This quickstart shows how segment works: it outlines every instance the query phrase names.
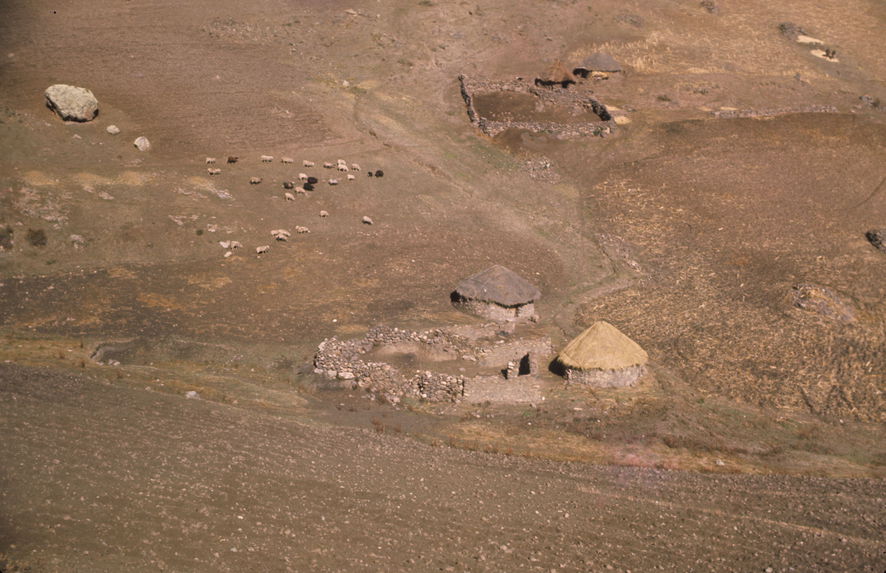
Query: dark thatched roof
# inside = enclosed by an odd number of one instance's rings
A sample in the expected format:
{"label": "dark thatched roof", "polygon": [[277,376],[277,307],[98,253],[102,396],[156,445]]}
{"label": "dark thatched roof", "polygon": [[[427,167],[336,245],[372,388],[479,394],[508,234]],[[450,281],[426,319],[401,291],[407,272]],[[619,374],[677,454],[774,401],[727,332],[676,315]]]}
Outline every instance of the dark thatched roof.
{"label": "dark thatched roof", "polygon": [[575,72],[581,71],[590,72],[623,72],[623,67],[610,54],[604,53],[594,53],[583,61],[580,65],[575,68]]}
{"label": "dark thatched roof", "polygon": [[502,306],[511,307],[526,304],[540,298],[541,294],[537,288],[511,270],[499,265],[495,265],[463,280],[456,288],[456,293],[465,298],[495,303]]}

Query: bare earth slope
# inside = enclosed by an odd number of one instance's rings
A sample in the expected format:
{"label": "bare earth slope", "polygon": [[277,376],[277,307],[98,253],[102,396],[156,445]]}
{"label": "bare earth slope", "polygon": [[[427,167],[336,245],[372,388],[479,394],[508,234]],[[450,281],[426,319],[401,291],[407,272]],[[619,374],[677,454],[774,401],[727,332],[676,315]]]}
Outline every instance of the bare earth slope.
{"label": "bare earth slope", "polygon": [[[641,570],[884,570],[886,450],[886,253],[865,240],[865,231],[886,228],[886,44],[886,6],[877,0],[602,2],[225,0],[67,3],[38,0],[0,5],[0,571],[243,570]],[[596,320],[608,320],[644,347],[651,361],[638,386],[615,391],[568,387],[551,371],[537,374],[532,402],[383,405],[358,392],[327,389],[311,371],[314,351],[326,337],[359,337],[376,324],[416,329],[476,326],[480,320],[455,311],[448,295],[460,280],[494,264],[506,265],[540,289],[539,324],[495,335],[503,344],[529,329],[560,347]],[[599,51],[610,53],[626,71],[569,88],[607,104],[618,122],[607,137],[565,138],[516,128],[487,138],[469,122],[457,79],[528,82],[558,59],[569,65]],[[43,91],[55,82],[86,86],[100,99],[100,114],[87,124],[65,124],[44,106]],[[573,124],[585,115],[526,97],[497,98],[496,118],[526,115]],[[321,179],[315,191],[283,195],[301,171]],[[361,167],[353,179],[321,165],[342,158]],[[152,140],[149,153],[132,147],[138,135]],[[294,231],[288,242],[274,241],[274,229]]]}

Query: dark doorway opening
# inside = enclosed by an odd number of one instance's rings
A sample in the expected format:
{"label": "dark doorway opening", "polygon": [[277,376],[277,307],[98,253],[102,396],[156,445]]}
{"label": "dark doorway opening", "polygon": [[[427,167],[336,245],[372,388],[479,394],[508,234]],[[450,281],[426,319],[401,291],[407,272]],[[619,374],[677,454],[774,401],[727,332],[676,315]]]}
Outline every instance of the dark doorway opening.
{"label": "dark doorway opening", "polygon": [[526,353],[520,360],[519,364],[518,375],[527,375],[531,374],[531,366],[530,355]]}

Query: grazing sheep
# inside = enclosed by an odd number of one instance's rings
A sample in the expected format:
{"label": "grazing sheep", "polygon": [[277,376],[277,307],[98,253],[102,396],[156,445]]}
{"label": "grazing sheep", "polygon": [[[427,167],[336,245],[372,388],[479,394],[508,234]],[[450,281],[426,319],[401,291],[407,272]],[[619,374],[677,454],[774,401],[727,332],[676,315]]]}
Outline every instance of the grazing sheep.
{"label": "grazing sheep", "polygon": [[321,218],[325,218],[329,216],[329,214],[327,211],[323,210],[321,210],[319,214],[319,215]]}
{"label": "grazing sheep", "polygon": [[308,181],[308,175],[304,173],[299,173],[298,175],[298,179],[301,181]]}
{"label": "grazing sheep", "polygon": [[295,160],[289,157],[283,157],[282,156],[281,161],[283,164],[293,164]]}
{"label": "grazing sheep", "polygon": [[339,166],[340,165],[346,164],[346,161],[342,159],[337,159],[336,162]]}
{"label": "grazing sheep", "polygon": [[284,242],[288,240],[291,235],[289,231],[282,229],[276,229],[271,231],[271,235],[278,241]]}
{"label": "grazing sheep", "polygon": [[229,249],[230,247],[230,241],[219,241],[219,245],[224,249]]}
{"label": "grazing sheep", "polygon": [[376,169],[375,176],[376,178],[380,178],[384,176],[384,172],[380,169],[378,169],[377,171]]}
{"label": "grazing sheep", "polygon": [[348,181],[352,181],[356,179],[356,176],[352,174],[348,173],[350,174],[347,174],[347,179]]}
{"label": "grazing sheep", "polygon": [[205,162],[207,164],[215,164],[216,162],[216,158],[214,157],[206,157]]}
{"label": "grazing sheep", "polygon": [[334,167],[334,166],[332,163],[328,162],[324,162],[323,165],[324,168],[330,169]]}
{"label": "grazing sheep", "polygon": [[243,245],[238,241],[230,241],[230,247],[231,249],[242,248]]}
{"label": "grazing sheep", "polygon": [[250,184],[255,185],[262,183],[262,178],[260,177],[251,177],[249,181]]}
{"label": "grazing sheep", "polygon": [[315,162],[307,160],[303,160],[303,166],[306,167],[313,167],[315,166]]}
{"label": "grazing sheep", "polygon": [[329,179],[328,182],[328,184],[332,186],[337,185],[338,185],[339,181],[336,179]]}
{"label": "grazing sheep", "polygon": [[363,216],[362,221],[363,224],[372,225],[373,225],[373,221],[370,217],[366,216]]}
{"label": "grazing sheep", "polygon": [[370,171],[367,172],[367,173],[369,177],[373,177],[374,176],[374,172]]}
{"label": "grazing sheep", "polygon": [[312,176],[307,178],[307,183],[312,184],[316,184],[319,182],[318,178]]}
{"label": "grazing sheep", "polygon": [[265,155],[261,155],[260,158],[262,163],[268,163],[273,162],[274,158],[273,156]]}
{"label": "grazing sheep", "polygon": [[209,175],[217,175],[221,173],[221,169],[217,168],[207,168],[207,171]]}
{"label": "grazing sheep", "polygon": [[339,164],[337,167],[338,171],[343,172],[347,172],[349,171],[349,167],[347,165],[343,164]]}
{"label": "grazing sheep", "polygon": [[356,171],[361,171],[360,165],[355,163],[352,163],[351,166],[351,170]]}
{"label": "grazing sheep", "polygon": [[305,183],[302,188],[306,191],[314,191],[315,189],[314,184],[312,184],[309,182],[310,183]]}
{"label": "grazing sheep", "polygon": [[228,156],[227,159],[227,163],[230,164],[236,164],[239,159],[239,157],[237,156]]}
{"label": "grazing sheep", "polygon": [[284,196],[285,200],[289,201],[293,201],[295,200],[295,196],[291,193],[287,192],[283,194],[285,195]]}
{"label": "grazing sheep", "polygon": [[270,250],[270,245],[263,245],[255,248],[256,252],[258,255],[266,253]]}
{"label": "grazing sheep", "polygon": [[284,181],[283,184],[283,188],[286,189],[292,189],[295,187],[294,182],[290,181]]}
{"label": "grazing sheep", "polygon": [[303,187],[296,187],[295,190],[296,194],[299,194],[306,195],[306,191],[308,191]]}
{"label": "grazing sheep", "polygon": [[228,251],[224,254],[224,258],[228,258],[234,255],[232,251]]}
{"label": "grazing sheep", "polygon": [[301,226],[296,226],[294,231],[298,234],[305,234],[310,233],[310,232],[309,228]]}

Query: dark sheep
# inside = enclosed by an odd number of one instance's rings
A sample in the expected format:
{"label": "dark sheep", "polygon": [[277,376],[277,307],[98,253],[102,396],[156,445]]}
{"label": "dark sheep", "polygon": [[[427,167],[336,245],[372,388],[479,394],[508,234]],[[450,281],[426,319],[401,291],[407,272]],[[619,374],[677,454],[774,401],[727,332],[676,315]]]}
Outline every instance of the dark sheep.
{"label": "dark sheep", "polygon": [[303,187],[305,191],[312,191],[314,190],[314,186],[313,184],[309,182],[304,184]]}
{"label": "dark sheep", "polygon": [[283,184],[283,188],[286,189],[293,189],[294,187],[294,182],[290,181],[284,181]]}
{"label": "dark sheep", "polygon": [[307,183],[313,185],[318,183],[319,182],[318,178],[311,176],[310,175],[307,179]]}
{"label": "dark sheep", "polygon": [[379,178],[384,176],[384,172],[380,169],[375,171],[375,177]]}
{"label": "dark sheep", "polygon": [[228,156],[227,158],[227,162],[228,164],[232,164],[237,163],[237,162],[239,158],[236,156]]}

